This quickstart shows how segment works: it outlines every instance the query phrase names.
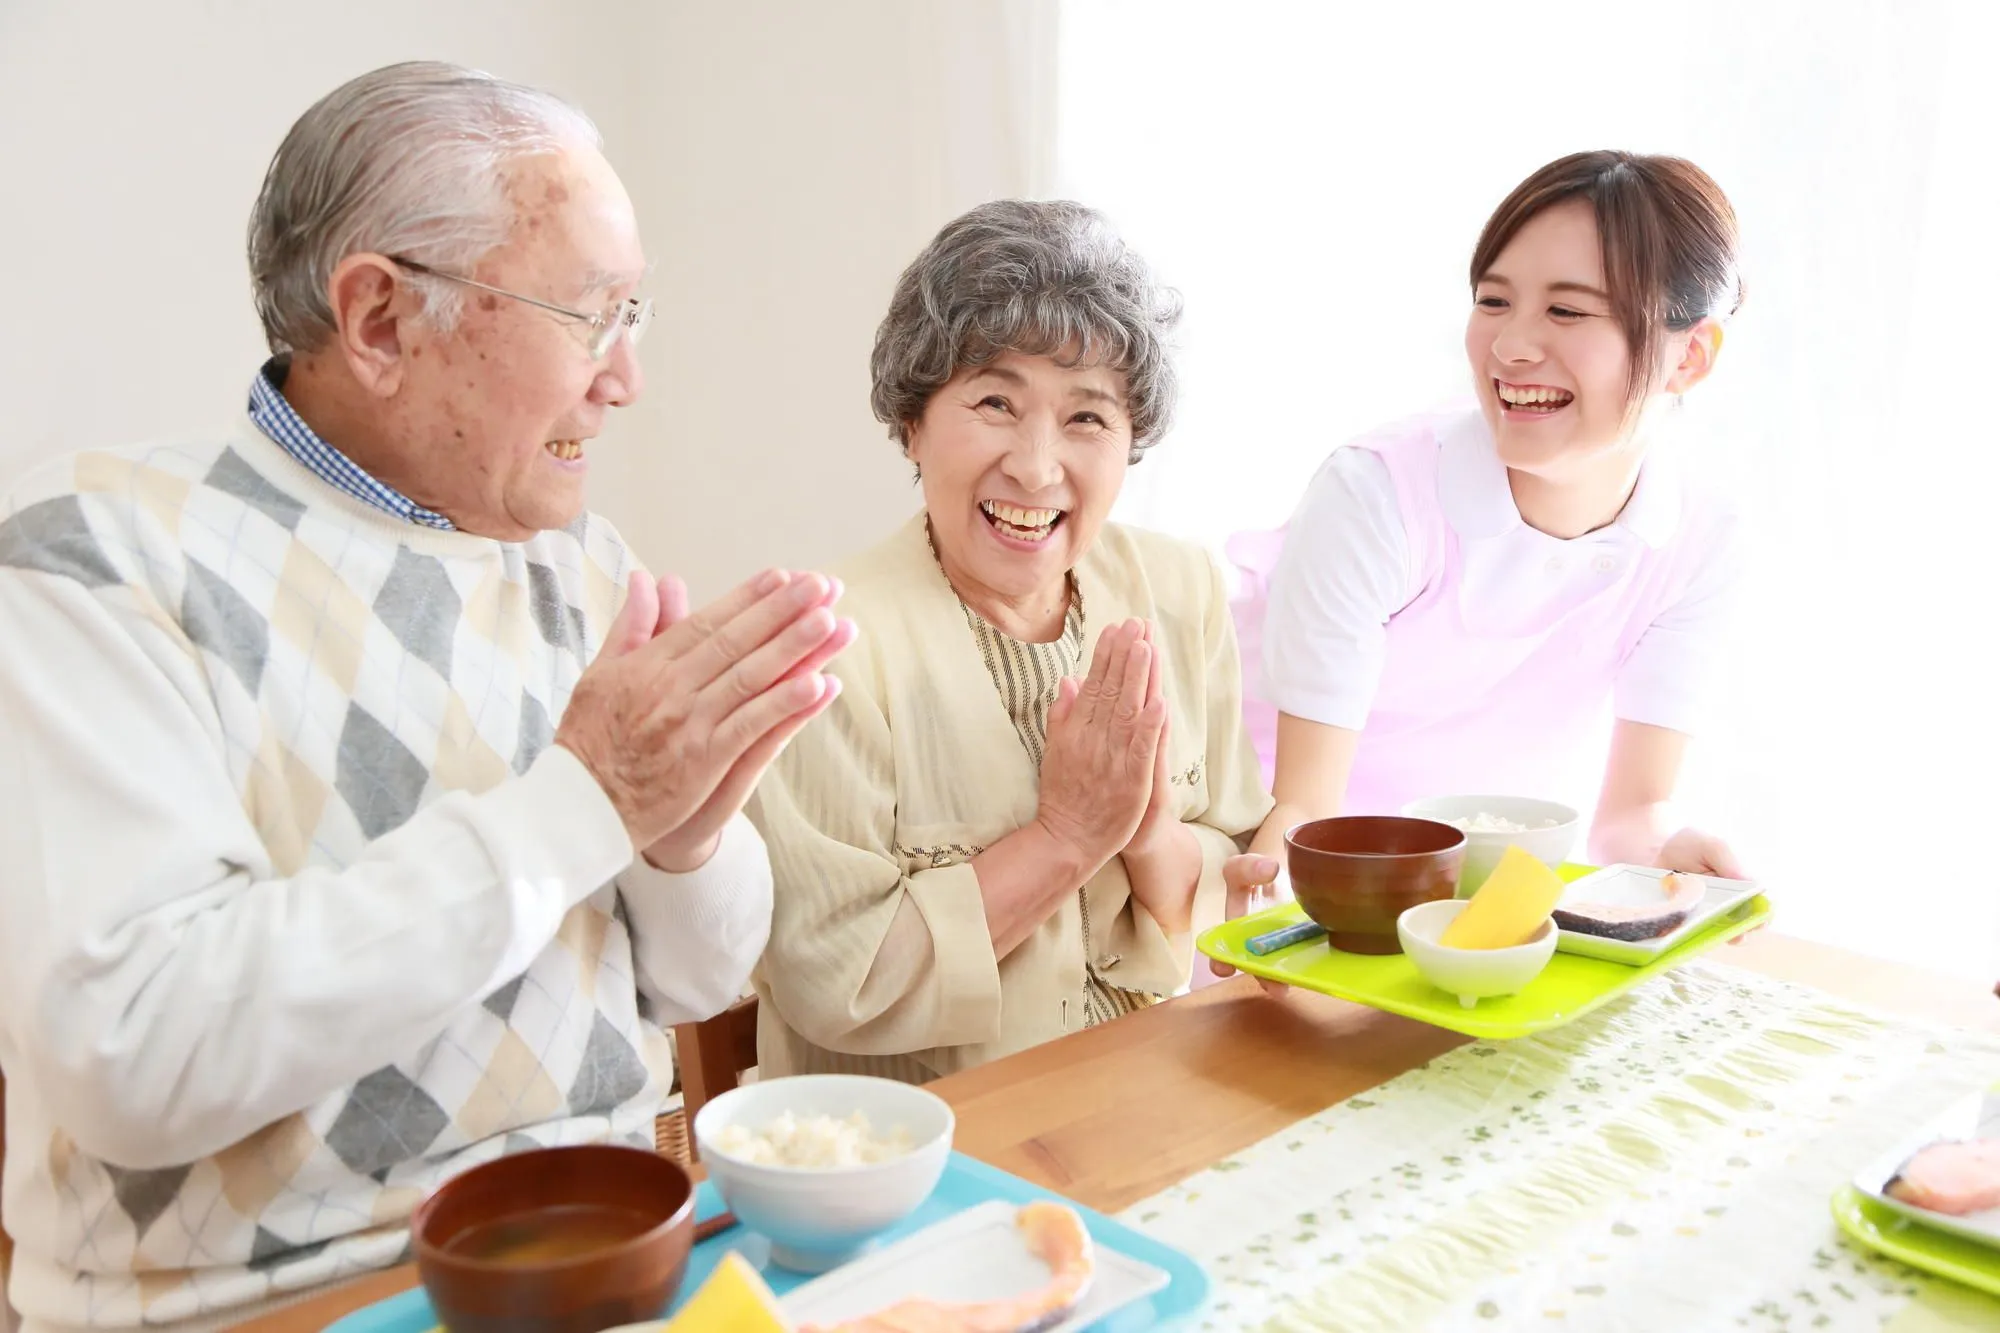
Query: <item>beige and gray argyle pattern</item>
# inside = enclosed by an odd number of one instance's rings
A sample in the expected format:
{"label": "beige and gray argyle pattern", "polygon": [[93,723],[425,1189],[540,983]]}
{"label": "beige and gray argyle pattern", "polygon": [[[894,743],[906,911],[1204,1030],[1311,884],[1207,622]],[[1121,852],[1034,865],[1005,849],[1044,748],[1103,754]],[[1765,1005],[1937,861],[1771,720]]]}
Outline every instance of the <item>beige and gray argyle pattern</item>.
{"label": "beige and gray argyle pattern", "polygon": [[[213,691],[223,750],[196,762],[224,763],[279,877],[309,866],[341,867],[445,793],[484,790],[525,769],[548,744],[579,672],[608,626],[630,559],[615,531],[593,516],[519,546],[427,537],[362,521],[341,506],[300,500],[312,490],[256,449],[218,445],[81,454],[68,481],[19,498],[0,519],[0,564],[73,580],[155,623],[198,655]],[[478,1161],[530,1146],[613,1139],[650,1145],[652,1118],[672,1078],[666,1038],[639,1013],[630,944],[614,887],[606,886],[564,920],[558,940],[522,975],[458,1018],[424,1049],[210,1159],[164,1170],[129,1171],[92,1159],[57,1131],[23,1195],[46,1204],[46,1214],[17,1220],[24,1277],[65,1302],[71,1322],[166,1321],[259,1299],[395,1260],[406,1246],[405,1218],[430,1186]]]}

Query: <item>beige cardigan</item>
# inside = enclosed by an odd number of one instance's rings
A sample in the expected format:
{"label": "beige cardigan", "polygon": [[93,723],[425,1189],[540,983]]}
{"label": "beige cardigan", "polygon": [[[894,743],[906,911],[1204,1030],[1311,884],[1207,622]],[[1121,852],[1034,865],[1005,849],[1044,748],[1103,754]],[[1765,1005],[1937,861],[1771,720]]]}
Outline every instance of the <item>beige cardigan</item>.
{"label": "beige cardigan", "polygon": [[[1081,911],[1074,895],[1003,961],[995,958],[972,857],[1035,816],[1039,778],[977,650],[964,611],[930,553],[922,515],[844,568],[843,612],[858,622],[861,637],[834,665],[844,691],[828,713],[807,727],[768,773],[748,811],[767,841],[775,878],[774,930],[754,979],[760,997],[759,1060],[765,1075],[855,1071],[920,1082],[1038,1044],[1084,1026],[1085,963]],[[1086,660],[1103,628],[1137,616],[1156,623],[1170,711],[1170,762],[1180,806],[1204,853],[1195,913],[1198,927],[1221,919],[1221,863],[1237,852],[1271,809],[1242,720],[1238,649],[1219,570],[1199,547],[1140,530],[1108,524],[1075,571],[1086,617]],[[1191,935],[1167,936],[1131,898],[1122,861],[1115,856],[1086,886],[1098,975],[1121,989],[1171,994],[1187,985],[1193,955]]]}

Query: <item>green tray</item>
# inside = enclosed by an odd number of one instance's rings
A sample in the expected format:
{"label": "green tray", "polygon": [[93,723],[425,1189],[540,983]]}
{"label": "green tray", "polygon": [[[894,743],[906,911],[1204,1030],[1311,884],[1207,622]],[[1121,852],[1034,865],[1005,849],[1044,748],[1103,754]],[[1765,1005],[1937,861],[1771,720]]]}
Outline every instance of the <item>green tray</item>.
{"label": "green tray", "polygon": [[[1321,937],[1260,957],[1247,951],[1245,940],[1307,918],[1294,901],[1207,930],[1198,937],[1197,946],[1206,956],[1258,977],[1326,994],[1480,1038],[1510,1040],[1567,1025],[1648,980],[1755,928],[1770,918],[1771,904],[1761,893],[1725,912],[1673,950],[1639,966],[1557,952],[1543,972],[1517,995],[1485,999],[1470,1009],[1423,978],[1404,954],[1360,955],[1333,949]],[[1564,865],[1559,872],[1567,882],[1592,872],[1593,866]]]}
{"label": "green tray", "polygon": [[1873,1200],[1849,1185],[1834,1194],[1831,1207],[1837,1225],[1854,1241],[1885,1256],[1926,1272],[1947,1278],[1989,1294],[2000,1297],[2000,1250],[1914,1222]]}

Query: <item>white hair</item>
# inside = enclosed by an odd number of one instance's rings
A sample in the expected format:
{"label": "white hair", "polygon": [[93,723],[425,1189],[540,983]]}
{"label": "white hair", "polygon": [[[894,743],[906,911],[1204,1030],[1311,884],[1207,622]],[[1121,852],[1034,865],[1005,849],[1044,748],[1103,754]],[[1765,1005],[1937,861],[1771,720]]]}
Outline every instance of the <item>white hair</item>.
{"label": "white hair", "polygon": [[[584,113],[551,94],[443,62],[410,62],[385,67],[353,79],[319,100],[292,127],[270,163],[248,227],[248,251],[256,308],[273,352],[313,351],[337,331],[327,289],[337,265],[355,253],[403,257],[446,272],[463,272],[508,237],[513,221],[504,168],[512,158],[601,145],[598,129]],[[433,323],[449,329],[460,312],[458,285],[412,277]]]}

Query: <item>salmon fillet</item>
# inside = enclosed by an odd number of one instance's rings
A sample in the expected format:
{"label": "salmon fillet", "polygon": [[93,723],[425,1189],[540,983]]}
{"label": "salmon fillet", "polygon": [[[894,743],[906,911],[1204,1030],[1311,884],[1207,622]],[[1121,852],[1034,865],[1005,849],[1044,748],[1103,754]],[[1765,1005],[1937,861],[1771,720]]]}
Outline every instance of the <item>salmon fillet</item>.
{"label": "salmon fillet", "polygon": [[1046,1200],[1023,1205],[1017,1212],[1016,1226],[1027,1249],[1051,1268],[1051,1280],[1039,1289],[1009,1299],[973,1304],[950,1304],[927,1299],[910,1299],[867,1316],[832,1326],[807,1326],[801,1333],[1033,1333],[1059,1325],[1083,1301],[1095,1269],[1091,1238],[1075,1210]]}
{"label": "salmon fillet", "polygon": [[1706,891],[1702,881],[1688,876],[1669,874],[1661,882],[1667,896],[1662,902],[1643,906],[1574,902],[1561,905],[1552,913],[1559,929],[1627,942],[1635,942],[1659,937],[1677,929],[1702,902]]}
{"label": "salmon fillet", "polygon": [[1889,1184],[1884,1192],[1898,1200],[1929,1211],[1960,1217],[2000,1207],[2000,1139],[1986,1139],[1935,1143],[1915,1153]]}

